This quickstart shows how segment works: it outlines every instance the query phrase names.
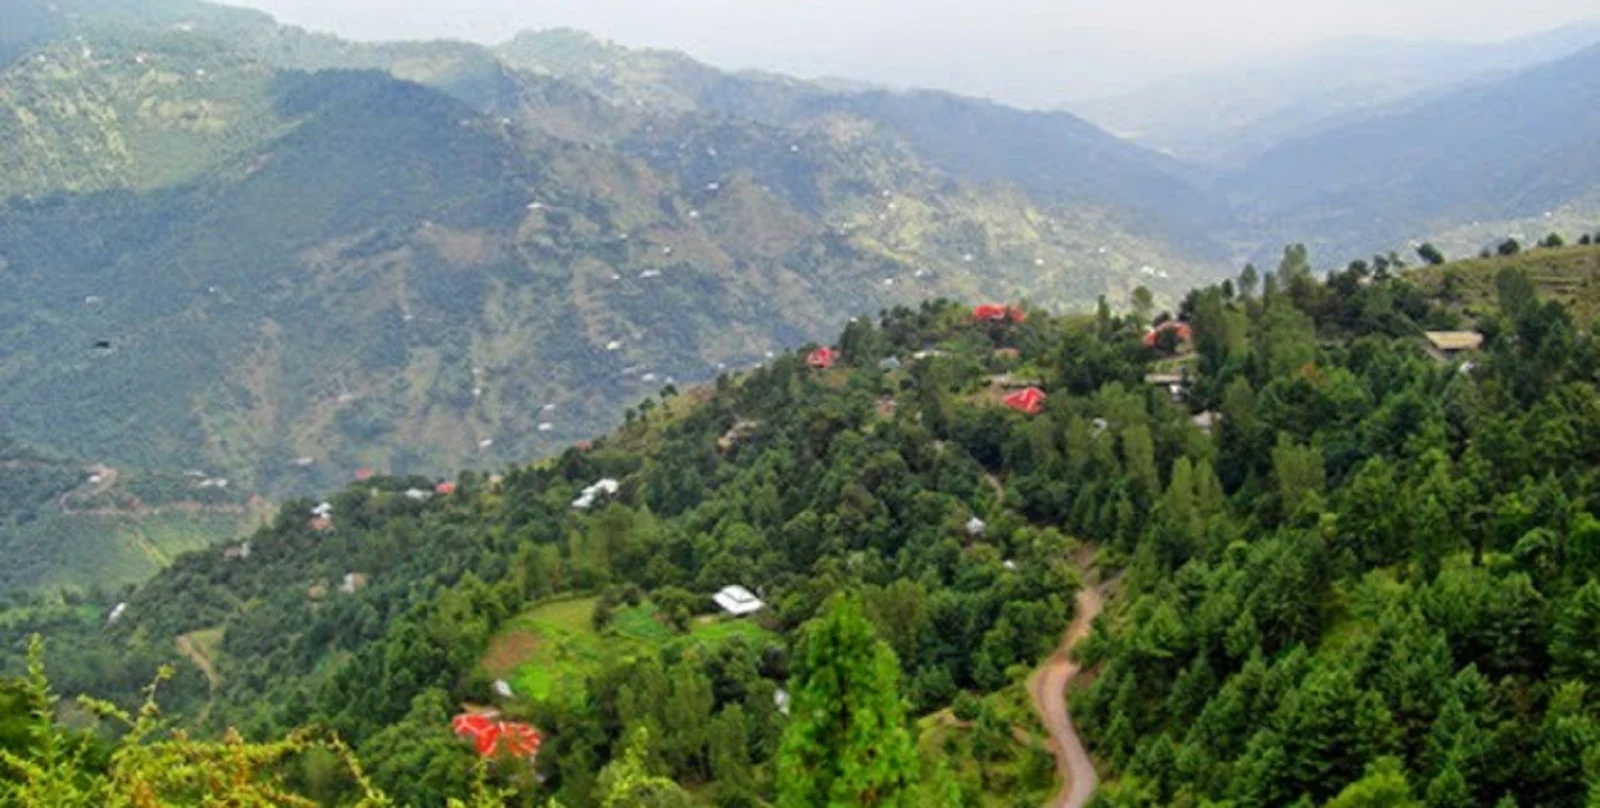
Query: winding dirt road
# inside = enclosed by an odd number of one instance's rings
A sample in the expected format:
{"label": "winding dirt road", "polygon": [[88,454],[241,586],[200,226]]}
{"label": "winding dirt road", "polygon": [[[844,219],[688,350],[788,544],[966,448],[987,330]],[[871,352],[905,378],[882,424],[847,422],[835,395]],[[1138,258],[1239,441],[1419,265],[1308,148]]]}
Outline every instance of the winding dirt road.
{"label": "winding dirt road", "polygon": [[1099,614],[1103,605],[1103,593],[1099,587],[1086,587],[1079,592],[1075,617],[1057,651],[1030,678],[1028,685],[1034,704],[1051,735],[1051,746],[1063,784],[1061,790],[1048,804],[1049,808],[1083,808],[1092,797],[1098,784],[1098,779],[1092,763],[1066,709],[1066,689],[1071,680],[1079,671],[1079,665],[1071,659],[1070,653],[1077,643],[1088,635],[1094,618]]}

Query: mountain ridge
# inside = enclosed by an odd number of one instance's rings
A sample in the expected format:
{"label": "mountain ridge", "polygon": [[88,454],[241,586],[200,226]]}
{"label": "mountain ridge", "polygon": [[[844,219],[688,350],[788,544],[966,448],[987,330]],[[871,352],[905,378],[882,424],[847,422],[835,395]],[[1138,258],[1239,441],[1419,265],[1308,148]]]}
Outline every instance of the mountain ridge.
{"label": "mountain ridge", "polygon": [[[274,495],[332,483],[365,466],[443,474],[462,463],[545,454],[612,424],[639,395],[675,380],[702,380],[823,333],[858,311],[938,294],[1014,299],[1031,291],[1042,305],[1085,307],[1101,293],[1120,297],[1141,283],[1173,291],[1204,267],[1129,230],[1126,216],[1086,206],[1043,205],[1018,192],[961,184],[919,164],[899,138],[859,132],[837,117],[803,132],[734,120],[687,118],[611,106],[567,82],[518,76],[470,48],[450,49],[424,87],[384,72],[284,70],[250,55],[306,40],[298,33],[260,35],[248,18],[244,51],[221,48],[205,30],[122,35],[118,45],[85,36],[94,57],[46,64],[70,85],[79,71],[127,92],[104,93],[108,131],[131,145],[127,166],[83,182],[81,192],[49,176],[0,207],[15,329],[0,369],[18,435],[72,453],[136,466],[213,466]],[[17,97],[14,116],[73,130],[94,107],[56,107],[47,95]],[[196,136],[216,140],[212,156],[167,173],[139,168],[172,144]],[[218,121],[189,134],[185,115],[138,130],[111,103],[134,109],[195,108]],[[388,63],[414,51],[351,46],[351,51],[295,56],[297,63]],[[174,59],[188,52],[220,54],[238,67]],[[135,401],[132,420],[111,417],[110,401]],[[35,68],[27,63],[0,73],[2,81]],[[99,356],[90,347],[105,339],[115,350]]]}
{"label": "mountain ridge", "polygon": [[1334,126],[1341,118],[1366,117],[1389,106],[1558,60],[1600,41],[1600,17],[1497,42],[1458,42],[1367,37],[1332,40],[1151,85],[1129,93],[1068,103],[1067,108],[1085,113],[1090,120],[1147,145],[1208,162],[1238,165],[1283,141],[1310,136]]}

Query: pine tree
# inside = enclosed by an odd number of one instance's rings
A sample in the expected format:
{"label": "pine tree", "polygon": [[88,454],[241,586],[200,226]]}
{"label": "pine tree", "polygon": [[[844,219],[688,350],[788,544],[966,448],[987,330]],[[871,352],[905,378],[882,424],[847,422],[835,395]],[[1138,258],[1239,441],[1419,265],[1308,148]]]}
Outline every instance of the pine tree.
{"label": "pine tree", "polygon": [[725,708],[714,720],[711,728],[710,747],[711,769],[721,791],[733,794],[749,795],[754,793],[755,785],[750,756],[750,744],[747,721],[744,710],[736,703]]}
{"label": "pine tree", "polygon": [[1446,261],[1444,254],[1432,243],[1425,243],[1416,249],[1418,256],[1427,264],[1431,266],[1442,264]]}
{"label": "pine tree", "polygon": [[1549,651],[1554,664],[1554,673],[1558,676],[1591,682],[1600,681],[1600,582],[1591,579],[1573,595],[1556,614]]}
{"label": "pine tree", "polygon": [[905,724],[905,705],[900,694],[899,667],[889,646],[875,636],[857,597],[840,594],[829,601],[821,616],[804,626],[795,661],[792,720],[784,735],[778,762],[778,805],[782,808],[822,808],[826,806],[891,806],[913,808],[920,771],[914,744]]}
{"label": "pine tree", "polygon": [[635,733],[622,757],[609,763],[598,778],[599,805],[603,808],[692,808],[694,802],[672,779],[650,773],[645,763],[645,751],[649,745],[649,731],[641,729]]}
{"label": "pine tree", "polygon": [[1348,786],[1324,808],[1422,808],[1422,804],[1413,797],[1402,764],[1398,759],[1385,757],[1368,766],[1364,777]]}

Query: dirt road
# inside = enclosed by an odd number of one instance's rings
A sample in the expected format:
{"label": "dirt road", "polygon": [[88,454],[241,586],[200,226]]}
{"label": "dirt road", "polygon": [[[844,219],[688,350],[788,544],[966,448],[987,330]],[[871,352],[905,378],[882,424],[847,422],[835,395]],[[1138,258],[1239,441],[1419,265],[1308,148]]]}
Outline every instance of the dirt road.
{"label": "dirt road", "polygon": [[1080,666],[1070,658],[1071,649],[1088,635],[1094,618],[1100,613],[1103,603],[1103,594],[1098,587],[1086,587],[1079,592],[1075,617],[1058,650],[1033,674],[1028,683],[1033,702],[1051,735],[1051,745],[1063,783],[1061,791],[1048,803],[1049,808],[1083,808],[1093,795],[1099,781],[1090,758],[1067,713],[1065,695],[1068,684],[1078,672]]}

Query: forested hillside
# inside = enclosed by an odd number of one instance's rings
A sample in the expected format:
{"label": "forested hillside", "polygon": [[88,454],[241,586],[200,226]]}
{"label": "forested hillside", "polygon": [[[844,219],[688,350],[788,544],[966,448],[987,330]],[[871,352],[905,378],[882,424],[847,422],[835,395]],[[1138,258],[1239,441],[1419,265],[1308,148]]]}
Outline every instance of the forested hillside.
{"label": "forested hillside", "polygon": [[[208,733],[233,725],[260,739],[316,723],[349,740],[375,785],[414,805],[471,792],[470,745],[451,736],[450,715],[489,703],[544,733],[533,779],[519,766],[496,768],[490,780],[526,800],[605,805],[627,771],[671,777],[676,804],[823,804],[817,790],[875,788],[891,804],[1008,805],[1052,792],[1051,769],[1021,684],[1065,629],[1083,573],[1109,581],[1110,605],[1079,653],[1093,680],[1073,693],[1072,708],[1103,773],[1102,805],[1587,805],[1600,734],[1586,690],[1595,684],[1597,520],[1589,502],[1600,432],[1593,330],[1540,290],[1521,255],[1419,276],[1358,262],[1319,283],[1301,249],[1288,249],[1278,269],[1195,291],[1173,312],[1189,327],[1151,330],[1146,313],[1053,318],[1043,312],[930,304],[851,323],[829,351],[783,355],[763,368],[643,402],[614,435],[501,477],[373,478],[319,504],[293,500],[243,557],[218,550],[185,557],[132,595],[116,621],[36,599],[8,612],[8,664],[19,664],[26,633],[44,628],[57,689],[131,700],[156,660],[189,657],[164,699]],[[825,741],[831,703],[870,723],[887,762],[858,781],[848,743]],[[350,779],[301,759],[272,768],[323,802],[353,793]],[[711,595],[732,584],[749,586],[767,605],[748,618],[719,617]],[[1425,330],[1481,333],[1481,348],[1447,358],[1428,346]],[[1547,248],[1537,254],[1589,262],[1593,248]],[[1074,568],[1080,547],[1095,551],[1087,574]],[[1468,298],[1486,273],[1495,293]],[[1043,401],[1010,394],[1032,383]]]}
{"label": "forested hillside", "polygon": [[66,459],[0,437],[0,598],[22,590],[41,592],[64,588],[93,592],[91,599],[107,598],[125,586],[144,581],[183,553],[199,549],[259,526],[270,511],[266,503],[230,481],[194,468],[183,474],[104,466]]}
{"label": "forested hillside", "polygon": [[[792,120],[637,106],[561,78],[520,71],[479,46],[456,43],[356,44],[277,25],[259,13],[177,2],[126,8],[109,0],[52,5],[28,0],[0,9],[5,27],[44,14],[41,39],[0,72],[0,254],[9,294],[0,302],[0,381],[9,434],[94,462],[155,468],[205,467],[277,496],[340,484],[361,468],[432,474],[541,456],[614,425],[632,399],[668,381],[702,381],[838,329],[853,312],[936,297],[1029,299],[1054,308],[1085,308],[1102,293],[1119,299],[1141,283],[1168,300],[1214,268],[1214,254],[1182,247],[1176,230],[1140,221],[1130,199],[1097,192],[1140,177],[1173,201],[1183,198],[1156,159],[1086,128],[1059,149],[1064,196],[1033,194],[927,154],[918,144],[945,126],[923,112],[882,123],[889,102],[848,101]],[[958,103],[983,112],[979,127],[998,128],[1004,110]]]}

